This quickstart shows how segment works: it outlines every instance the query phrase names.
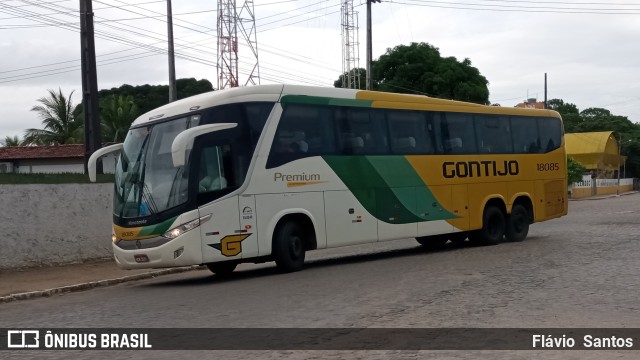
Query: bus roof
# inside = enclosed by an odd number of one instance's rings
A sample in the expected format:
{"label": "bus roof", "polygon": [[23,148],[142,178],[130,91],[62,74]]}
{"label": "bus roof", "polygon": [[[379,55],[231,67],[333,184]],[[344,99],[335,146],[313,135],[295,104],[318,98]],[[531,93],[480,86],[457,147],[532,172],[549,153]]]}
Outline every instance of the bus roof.
{"label": "bus roof", "polygon": [[193,96],[173,102],[152,110],[140,116],[133,122],[132,126],[137,126],[149,122],[175,116],[218,105],[246,101],[279,101],[281,96],[290,95],[308,96],[319,98],[336,98],[367,102],[370,107],[458,112],[511,115],[546,116],[561,118],[557,112],[550,110],[526,109],[511,107],[489,106],[466,102],[436,98],[421,95],[417,95],[325,87],[275,84],[276,85],[261,85],[241,87],[209,92]]}

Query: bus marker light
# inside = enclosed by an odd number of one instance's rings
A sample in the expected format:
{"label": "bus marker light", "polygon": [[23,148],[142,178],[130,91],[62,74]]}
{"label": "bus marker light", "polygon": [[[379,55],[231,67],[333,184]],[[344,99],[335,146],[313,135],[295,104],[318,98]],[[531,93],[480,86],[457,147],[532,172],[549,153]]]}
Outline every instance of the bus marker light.
{"label": "bus marker light", "polygon": [[134,258],[137,263],[145,263],[149,262],[149,259],[147,255],[141,254],[137,254],[133,256],[135,257]]}

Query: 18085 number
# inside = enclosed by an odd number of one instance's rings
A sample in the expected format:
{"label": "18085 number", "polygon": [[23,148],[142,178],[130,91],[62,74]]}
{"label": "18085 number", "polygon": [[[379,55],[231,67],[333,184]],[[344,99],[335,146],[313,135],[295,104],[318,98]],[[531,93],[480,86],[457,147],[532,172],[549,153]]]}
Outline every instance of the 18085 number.
{"label": "18085 number", "polygon": [[538,163],[537,166],[537,170],[540,171],[554,171],[559,170],[559,163]]}

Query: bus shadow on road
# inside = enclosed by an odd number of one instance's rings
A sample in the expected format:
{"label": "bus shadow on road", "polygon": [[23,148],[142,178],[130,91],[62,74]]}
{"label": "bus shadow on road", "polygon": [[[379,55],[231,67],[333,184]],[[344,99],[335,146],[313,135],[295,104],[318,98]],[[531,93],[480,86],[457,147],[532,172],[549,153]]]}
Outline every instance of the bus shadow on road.
{"label": "bus shadow on road", "polygon": [[[359,253],[342,256],[333,257],[309,260],[305,261],[305,267],[304,271],[327,267],[378,261],[383,260],[404,257],[418,256],[452,251],[475,246],[468,243],[462,244],[454,244],[450,243],[440,248],[434,249],[429,249],[419,246],[387,250],[369,253]],[[198,277],[161,281],[159,278],[156,282],[140,285],[144,287],[158,287],[191,286],[218,284],[252,279],[270,276],[287,275],[279,271],[274,262],[267,262],[267,267],[262,267],[251,269],[240,270],[226,276],[218,276],[208,272],[206,269],[200,271],[207,273],[204,277],[198,270]]]}

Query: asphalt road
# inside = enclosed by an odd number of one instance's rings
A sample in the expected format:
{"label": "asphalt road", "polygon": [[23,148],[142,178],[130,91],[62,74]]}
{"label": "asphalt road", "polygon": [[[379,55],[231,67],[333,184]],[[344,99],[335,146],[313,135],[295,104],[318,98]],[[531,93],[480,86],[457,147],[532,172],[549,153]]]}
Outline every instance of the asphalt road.
{"label": "asphalt road", "polygon": [[[482,247],[449,247],[439,251],[423,251],[413,239],[319,251],[308,254],[308,266],[303,272],[279,275],[272,264],[243,265],[231,280],[219,280],[206,271],[198,271],[47,298],[0,304],[0,327],[355,327],[640,327],[640,193],[616,198],[571,202],[569,216],[531,226],[529,237],[524,242]],[[512,359],[549,358],[566,359],[639,358],[638,352],[599,352],[520,351],[516,352],[404,351],[346,352],[342,351],[263,351],[241,352],[215,352],[216,357],[231,358],[422,358],[426,356],[445,359],[502,357]],[[25,358],[64,358],[68,357],[157,359],[210,357],[211,352],[50,352],[21,352],[0,354]]]}

